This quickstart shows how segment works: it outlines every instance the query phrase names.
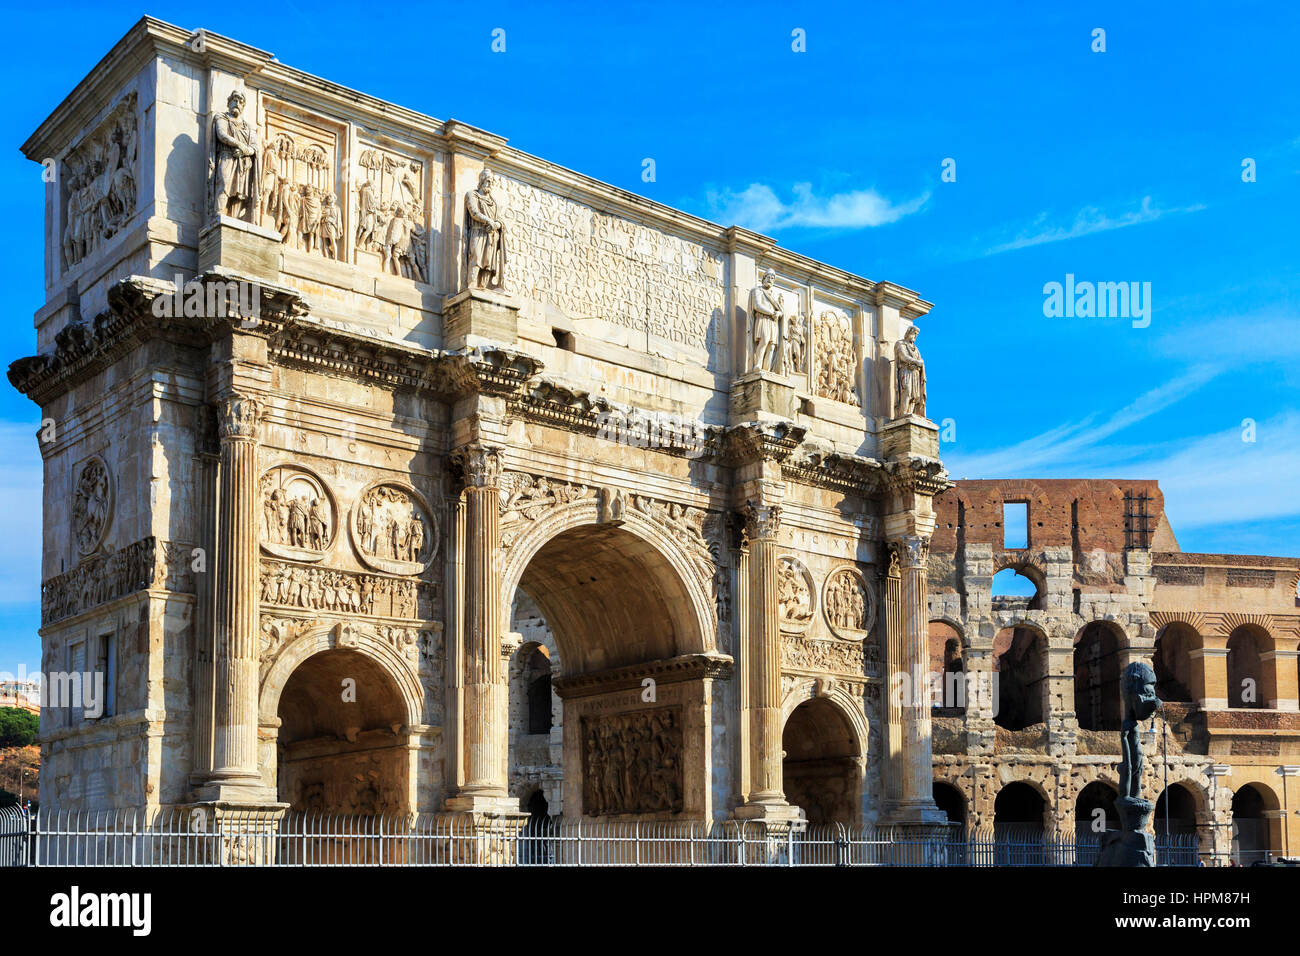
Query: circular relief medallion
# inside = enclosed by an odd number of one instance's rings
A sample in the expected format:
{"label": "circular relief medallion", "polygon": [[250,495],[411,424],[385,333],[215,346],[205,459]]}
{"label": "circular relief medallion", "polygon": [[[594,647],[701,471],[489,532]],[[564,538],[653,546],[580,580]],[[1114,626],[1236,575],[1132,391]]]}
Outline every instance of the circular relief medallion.
{"label": "circular relief medallion", "polygon": [[871,632],[875,617],[874,599],[864,577],[856,568],[842,567],[832,572],[826,579],[823,589],[823,611],[830,629],[836,636],[846,640],[861,641]]}
{"label": "circular relief medallion", "polygon": [[778,559],[777,567],[778,600],[780,624],[783,631],[799,632],[806,630],[814,615],[815,589],[811,575],[806,567],[793,556],[783,556]]}
{"label": "circular relief medallion", "polygon": [[93,456],[83,464],[76,480],[71,514],[73,538],[79,554],[85,557],[94,552],[103,541],[112,515],[113,501],[112,483],[107,466],[98,456]]}
{"label": "circular relief medallion", "polygon": [[409,486],[391,481],[380,481],[364,489],[351,513],[350,530],[353,543],[362,562],[373,569],[395,574],[419,574],[428,568],[436,553],[438,545],[438,526],[432,510],[422,496]]}
{"label": "circular relief medallion", "polygon": [[319,561],[333,544],[338,528],[338,510],[332,494],[319,476],[303,467],[295,465],[282,465],[269,469],[262,479],[260,540],[262,549],[268,553],[284,558],[309,561]]}

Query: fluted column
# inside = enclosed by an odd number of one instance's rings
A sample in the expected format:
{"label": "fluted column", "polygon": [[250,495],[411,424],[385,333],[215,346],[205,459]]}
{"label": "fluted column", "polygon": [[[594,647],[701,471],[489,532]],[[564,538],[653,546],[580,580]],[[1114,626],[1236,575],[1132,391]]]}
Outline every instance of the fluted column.
{"label": "fluted column", "polygon": [[927,567],[929,538],[909,533],[896,541],[899,564],[899,610],[901,639],[897,664],[890,662],[891,671],[907,676],[902,685],[909,691],[901,700],[900,715],[901,757],[898,780],[898,809],[902,815],[925,823],[931,816],[940,823],[945,817],[933,801],[930,699],[927,674],[929,667],[928,644]]}
{"label": "fluted column", "polygon": [[202,793],[207,798],[229,801],[264,802],[268,797],[258,767],[258,618],[257,431],[261,410],[256,398],[234,394],[219,403],[220,454],[219,503],[216,544],[213,613],[214,722],[212,740],[212,775]]}
{"label": "fluted column", "polygon": [[517,802],[508,800],[507,777],[508,713],[501,650],[502,617],[500,592],[498,491],[502,467],[500,449],[475,443],[458,452],[455,457],[464,474],[465,490],[464,567],[462,664],[463,700],[461,735],[464,779],[457,796],[448,802],[452,808],[479,810],[518,810]]}
{"label": "fluted column", "polygon": [[747,654],[749,661],[750,754],[751,789],[747,803],[761,805],[786,805],[782,780],[782,740],[780,672],[780,629],[777,574],[777,541],[781,510],[777,505],[750,505],[746,510],[746,531],[749,545],[748,576]]}
{"label": "fluted column", "polygon": [[[210,777],[213,765],[214,701],[214,677],[213,574],[196,574],[196,598],[194,616],[195,651],[194,660],[194,750],[192,779],[199,784]],[[199,452],[194,459],[195,481],[195,513],[198,545],[206,563],[214,558],[217,511],[217,480],[219,472],[219,447],[214,409],[204,404],[197,411]]]}

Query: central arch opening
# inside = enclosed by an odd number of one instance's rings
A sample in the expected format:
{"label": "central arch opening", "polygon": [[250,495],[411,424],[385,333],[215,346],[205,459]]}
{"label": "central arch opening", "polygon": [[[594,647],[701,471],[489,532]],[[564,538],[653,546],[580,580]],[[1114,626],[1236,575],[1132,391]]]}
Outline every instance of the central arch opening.
{"label": "central arch opening", "polygon": [[810,824],[849,823],[857,822],[859,814],[860,772],[859,747],[853,727],[837,705],[824,698],[814,698],[799,705],[788,718],[782,735],[784,790],[789,803],[803,808]]}
{"label": "central arch opening", "polygon": [[280,696],[277,714],[281,722],[277,742],[277,797],[295,810],[361,814],[401,813],[409,810],[409,758],[407,718],[400,691],[383,667],[366,655],[350,649],[330,649],[307,658],[290,675]]}
{"label": "central arch opening", "polygon": [[[709,705],[706,679],[687,669],[663,669],[659,663],[706,650],[695,601],[675,561],[648,538],[616,524],[575,526],[552,537],[534,553],[519,577],[513,601],[512,625],[523,640],[512,675],[511,699],[518,701],[517,747],[512,748],[510,778],[522,803],[540,788],[548,800],[548,813],[624,818],[671,819],[684,812],[693,813],[708,800],[705,777]],[[530,738],[557,746],[559,761],[534,755],[524,746]],[[553,692],[560,706],[548,719],[547,702]]]}

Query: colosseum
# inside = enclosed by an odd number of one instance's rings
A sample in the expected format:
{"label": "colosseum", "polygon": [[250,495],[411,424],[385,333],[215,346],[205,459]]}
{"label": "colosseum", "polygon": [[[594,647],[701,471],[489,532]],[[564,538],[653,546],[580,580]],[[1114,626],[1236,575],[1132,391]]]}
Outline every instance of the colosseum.
{"label": "colosseum", "polygon": [[[9,381],[40,407],[44,487],[41,610],[44,672],[105,676],[103,706],[44,708],[41,804],[54,809],[208,806],[246,811],[455,812],[489,819],[746,820],[779,828],[825,822],[1069,830],[1113,812],[1118,758],[1118,673],[1131,660],[1153,661],[1165,707],[1143,781],[1160,825],[1198,834],[1204,855],[1283,853],[1289,846],[1286,779],[1297,770],[1297,560],[1180,553],[1154,481],[951,481],[943,467],[917,332],[932,305],[912,290],[805,258],[748,229],[714,225],[519,151],[495,133],[414,112],[304,73],[238,41],[141,19],[22,146],[28,159],[46,164],[45,305],[36,315],[37,353],[10,365]],[[1029,579],[1035,594],[1008,598],[993,582],[1006,569]],[[898,683],[943,693],[892,694]]]}

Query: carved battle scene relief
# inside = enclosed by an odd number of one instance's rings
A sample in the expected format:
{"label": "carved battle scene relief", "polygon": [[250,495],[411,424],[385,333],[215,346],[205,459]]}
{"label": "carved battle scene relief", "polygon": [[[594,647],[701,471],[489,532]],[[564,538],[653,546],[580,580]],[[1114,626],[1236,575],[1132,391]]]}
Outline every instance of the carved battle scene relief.
{"label": "carved battle scene relief", "polygon": [[724,307],[724,274],[722,258],[695,242],[672,236],[507,177],[498,177],[495,194],[502,209],[512,291],[555,309],[571,318],[593,318],[702,350],[709,348]]}
{"label": "carved battle scene relief", "polygon": [[65,268],[73,266],[115,235],[136,211],[138,190],[138,123],[135,92],[120,100],[100,126],[67,155],[63,162],[64,200],[63,234],[60,238]]}
{"label": "carved battle scene relief", "polygon": [[263,550],[280,557],[296,560],[318,560],[332,547],[338,526],[337,508],[332,495],[319,477],[304,468],[285,464],[271,469],[262,477],[261,488],[262,513],[261,542]]}
{"label": "carved battle scene relief", "polygon": [[41,589],[41,616],[42,626],[84,612],[137,591],[149,588],[163,588],[175,593],[192,593],[194,589],[191,548],[185,545],[162,541],[150,536],[110,554],[91,556],[82,561],[72,570],[43,582]]}
{"label": "carved battle scene relief", "polygon": [[818,396],[853,405],[859,405],[856,383],[858,366],[851,319],[839,311],[828,309],[817,314],[814,324],[814,345],[815,371],[813,389]]}
{"label": "carved battle scene relief", "polygon": [[427,217],[425,206],[424,165],[421,161],[405,157],[374,147],[365,147],[360,150],[355,175],[355,239],[358,264],[369,264],[378,270],[422,282],[429,282]]}
{"label": "carved battle scene relief", "polygon": [[341,258],[344,217],[337,185],[339,134],[279,111],[266,112],[259,185],[261,225],[277,230],[286,247],[332,259]]}
{"label": "carved battle scene relief", "polygon": [[71,524],[74,541],[79,555],[86,556],[94,552],[102,543],[112,516],[113,502],[112,482],[107,466],[97,455],[83,464],[76,480],[71,510]]}
{"label": "carved battle scene relief", "polygon": [[860,641],[866,637],[874,624],[875,608],[871,592],[863,576],[854,568],[840,568],[828,575],[823,590],[823,608],[828,626],[836,636],[847,640]]}
{"label": "carved battle scene relief", "polygon": [[427,568],[436,553],[438,545],[438,526],[433,510],[413,488],[395,482],[384,481],[372,485],[363,491],[352,510],[350,527],[352,539],[361,560],[368,567],[393,574],[420,574]]}
{"label": "carved battle scene relief", "polygon": [[782,636],[781,655],[781,665],[784,670],[789,670],[820,673],[835,673],[860,677],[868,674],[866,650],[862,644],[831,640],[815,639],[789,634]]}
{"label": "carved battle scene relief", "polygon": [[680,714],[676,708],[661,708],[641,712],[582,718],[583,774],[583,812],[593,816],[630,813],[681,812],[684,803],[683,740]]}
{"label": "carved battle scene relief", "polygon": [[338,612],[391,618],[428,619],[432,616],[432,594],[427,586],[413,580],[374,574],[364,574],[264,560],[260,569],[260,599],[263,604],[305,610]]}
{"label": "carved battle scene relief", "polygon": [[806,629],[813,618],[815,592],[811,575],[805,566],[795,558],[787,555],[780,558],[777,563],[777,580],[779,617],[782,630],[799,632]]}

